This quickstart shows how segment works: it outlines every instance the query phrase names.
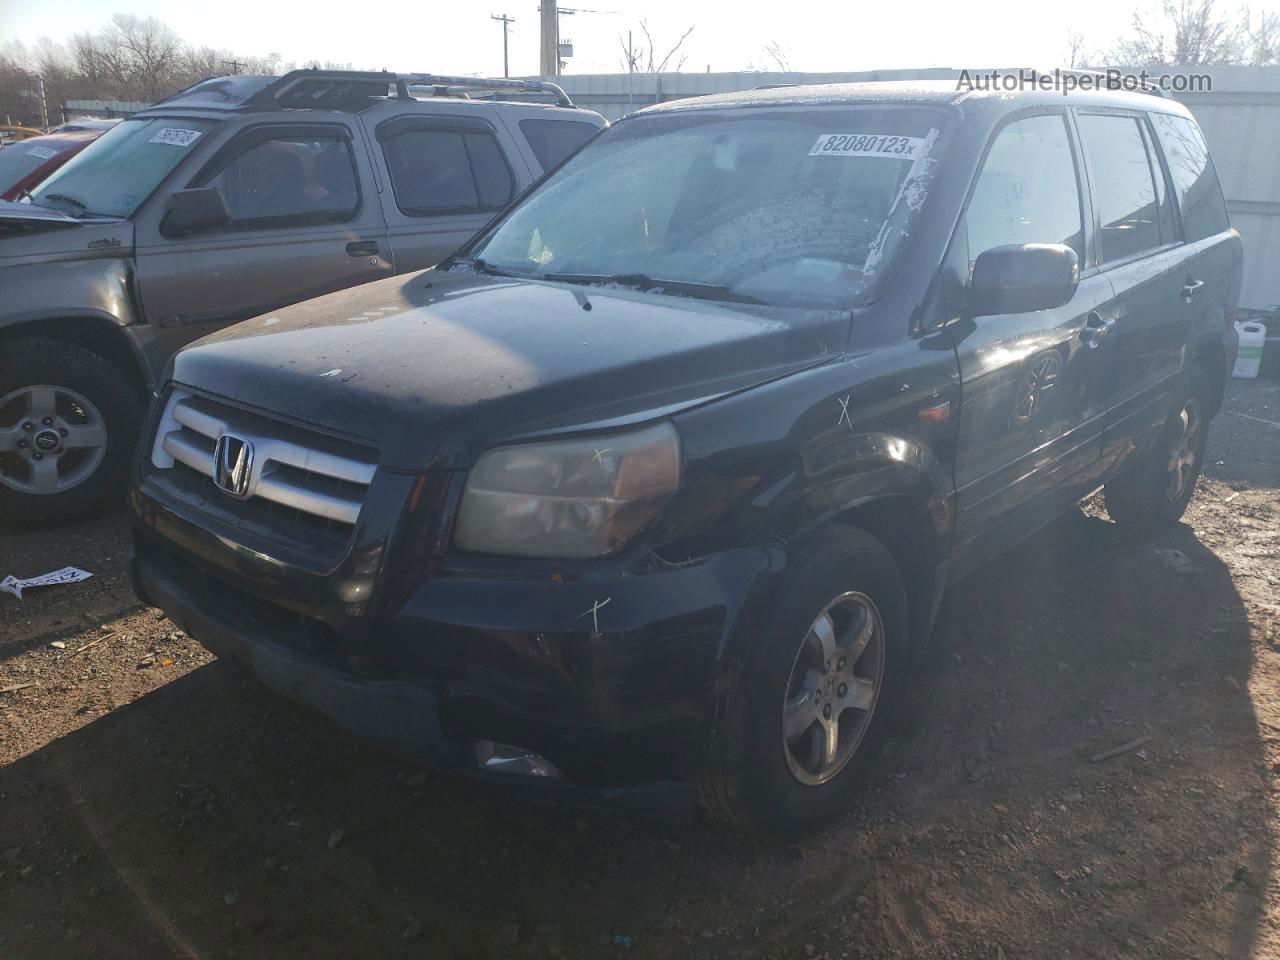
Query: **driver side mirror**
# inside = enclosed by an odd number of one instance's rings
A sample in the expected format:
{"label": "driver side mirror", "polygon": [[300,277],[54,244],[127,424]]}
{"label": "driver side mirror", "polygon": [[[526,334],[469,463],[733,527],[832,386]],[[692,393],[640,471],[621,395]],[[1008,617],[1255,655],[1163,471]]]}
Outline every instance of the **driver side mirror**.
{"label": "driver side mirror", "polygon": [[1079,262],[1075,250],[1063,244],[1013,244],[993,248],[983,252],[976,260],[967,294],[968,313],[973,316],[1025,313],[1055,308],[1068,302],[1074,294],[1079,282]]}
{"label": "driver side mirror", "polygon": [[162,232],[169,236],[190,234],[225,225],[231,221],[230,213],[224,197],[218,189],[213,187],[198,187],[174,192],[167,200],[166,213],[162,222]]}

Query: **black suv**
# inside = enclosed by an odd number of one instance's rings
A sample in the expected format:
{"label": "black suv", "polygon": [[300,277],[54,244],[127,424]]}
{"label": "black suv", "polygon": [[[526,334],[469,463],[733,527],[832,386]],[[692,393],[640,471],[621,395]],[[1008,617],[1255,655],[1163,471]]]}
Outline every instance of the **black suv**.
{"label": "black suv", "polygon": [[695,801],[738,821],[788,831],[836,816],[866,772],[945,588],[1102,486],[1114,521],[1141,532],[1175,523],[1190,500],[1224,385],[1243,256],[1198,126],[1181,105],[1146,93],[961,94],[950,88],[875,84],[781,89],[671,103],[629,117],[598,137],[439,268],[334,294],[249,321],[179,353],[156,399],[134,489],[137,592],[215,652],[240,660],[263,682],[408,757],[530,790],[675,809]]}

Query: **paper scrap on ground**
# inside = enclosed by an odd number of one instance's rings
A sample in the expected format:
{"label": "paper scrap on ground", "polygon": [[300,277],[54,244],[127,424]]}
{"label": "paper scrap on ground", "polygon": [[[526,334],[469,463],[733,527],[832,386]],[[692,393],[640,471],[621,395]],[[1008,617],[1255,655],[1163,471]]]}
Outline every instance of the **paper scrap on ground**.
{"label": "paper scrap on ground", "polygon": [[23,590],[30,587],[39,587],[78,582],[90,578],[93,574],[72,566],[68,566],[58,570],[31,578],[19,579],[11,575],[4,578],[0,583],[0,590],[11,594],[22,600]]}

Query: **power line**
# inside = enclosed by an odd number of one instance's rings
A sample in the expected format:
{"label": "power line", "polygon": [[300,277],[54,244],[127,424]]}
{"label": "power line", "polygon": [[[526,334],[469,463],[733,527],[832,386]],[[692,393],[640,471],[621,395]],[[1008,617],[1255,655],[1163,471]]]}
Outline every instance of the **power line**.
{"label": "power line", "polygon": [[223,65],[230,68],[232,74],[238,75],[240,73],[240,69],[249,66],[247,62],[232,59],[222,61]]}
{"label": "power line", "polygon": [[514,18],[510,18],[504,13],[500,15],[491,15],[491,20],[497,21],[503,23],[503,74],[504,78],[509,77],[508,62],[508,39],[509,25],[515,22]]}

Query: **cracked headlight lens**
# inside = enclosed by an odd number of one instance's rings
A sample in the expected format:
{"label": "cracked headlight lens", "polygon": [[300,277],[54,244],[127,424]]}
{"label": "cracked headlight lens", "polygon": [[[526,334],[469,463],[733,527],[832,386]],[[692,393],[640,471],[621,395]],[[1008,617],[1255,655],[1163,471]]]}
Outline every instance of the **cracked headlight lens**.
{"label": "cracked headlight lens", "polygon": [[673,425],[663,423],[632,432],[496,448],[481,455],[469,474],[462,499],[455,537],[459,549],[476,552],[551,558],[586,558],[607,555],[620,549],[658,514],[666,500],[679,487],[679,437]]}

